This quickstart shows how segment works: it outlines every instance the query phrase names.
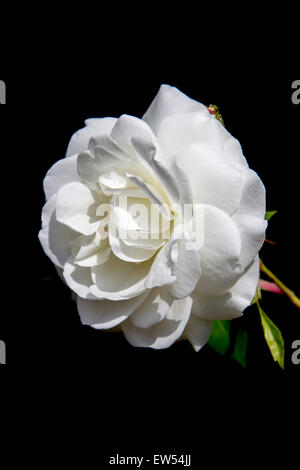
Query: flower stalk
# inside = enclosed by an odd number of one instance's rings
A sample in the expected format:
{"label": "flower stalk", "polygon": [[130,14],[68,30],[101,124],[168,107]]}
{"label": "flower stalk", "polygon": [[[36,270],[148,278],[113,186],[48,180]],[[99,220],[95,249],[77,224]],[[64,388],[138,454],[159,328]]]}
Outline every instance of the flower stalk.
{"label": "flower stalk", "polygon": [[261,259],[260,262],[260,270],[264,273],[271,279],[272,279],[277,286],[287,295],[293,304],[300,308],[300,300],[292,290],[291,290],[280,281],[264,264]]}

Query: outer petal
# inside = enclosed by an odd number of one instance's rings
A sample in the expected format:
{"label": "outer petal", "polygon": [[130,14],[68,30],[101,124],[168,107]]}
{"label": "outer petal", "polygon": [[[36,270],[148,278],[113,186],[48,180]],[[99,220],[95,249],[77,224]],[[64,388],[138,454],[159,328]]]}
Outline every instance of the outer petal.
{"label": "outer petal", "polygon": [[78,182],[70,183],[62,187],[59,191],[57,195],[56,215],[58,221],[68,226],[74,230],[85,235],[91,235],[97,230],[99,223],[97,220],[95,221],[97,203],[96,203],[92,193],[88,187],[83,184]]}
{"label": "outer petal", "polygon": [[150,347],[156,349],[162,349],[167,348],[173,344],[181,335],[186,325],[190,315],[192,304],[192,299],[188,296],[187,298],[173,301],[172,305],[165,319],[149,328],[139,328],[135,327],[129,317],[129,319],[122,323],[122,328],[126,338],[132,346],[143,347]]}
{"label": "outer petal", "polygon": [[242,248],[240,258],[240,262],[243,267],[246,268],[251,264],[264,243],[265,237],[265,233],[267,225],[267,221],[258,218],[245,215],[241,215],[237,213],[231,218],[236,224],[239,229],[240,234],[242,242]]}
{"label": "outer petal", "polygon": [[243,169],[243,184],[240,203],[237,213],[242,214],[246,214],[250,216],[257,217],[263,219],[265,218],[266,203],[266,199],[265,188],[257,173],[250,169]]}
{"label": "outer petal", "polygon": [[231,218],[222,211],[212,206],[204,206],[204,240],[203,247],[200,251],[202,274],[197,288],[200,293],[205,296],[220,295],[224,293],[234,285],[243,273],[243,269],[239,263],[239,259],[241,251],[241,240],[238,228]]}
{"label": "outer petal", "polygon": [[162,121],[157,135],[157,139],[163,153],[168,160],[173,154],[182,153],[190,146],[196,144],[207,147],[223,154],[223,158],[232,164],[247,167],[247,163],[243,155],[240,145],[216,118],[207,112],[196,112],[192,113],[178,114],[169,116]]}
{"label": "outer petal", "polygon": [[259,259],[257,257],[248,270],[228,292],[220,296],[214,297],[203,297],[196,289],[193,295],[194,302],[193,303],[192,314],[201,319],[217,320],[218,319],[233,319],[241,316],[243,311],[251,302],[254,297],[259,279]]}
{"label": "outer petal", "polygon": [[62,268],[69,257],[71,253],[71,244],[78,236],[78,234],[56,220],[56,195],[53,195],[49,201],[45,205],[42,212],[42,228],[39,233],[39,239],[46,254],[57,267]]}
{"label": "outer petal", "polygon": [[178,162],[188,176],[192,190],[195,203],[206,204],[218,207],[230,215],[238,208],[241,198],[243,184],[242,169],[232,164],[225,159],[223,154],[206,146],[193,145],[180,155]]}
{"label": "outer petal", "polygon": [[256,173],[248,168],[243,171],[243,188],[239,207],[233,214],[232,219],[237,225],[241,234],[242,244],[242,249],[240,259],[241,264],[245,268],[251,264],[262,246],[264,242],[267,225],[267,221],[264,220],[266,207],[265,196],[265,189],[261,181]]}
{"label": "outer petal", "polygon": [[145,114],[144,113],[143,119],[151,128],[156,135],[157,134],[162,121],[169,115],[181,113],[188,113],[197,111],[205,114],[209,114],[207,108],[202,104],[188,97],[177,89],[177,88],[166,85],[162,85],[159,90],[155,98]]}
{"label": "outer petal", "polygon": [[[185,212],[185,208],[189,205],[190,209],[193,206],[194,198],[192,188],[190,184],[190,180],[188,176],[182,168],[178,165],[179,155],[175,153],[169,160],[169,167],[176,181],[179,191],[179,203],[183,212]],[[185,221],[188,222],[188,218],[184,217]]]}
{"label": "outer petal", "polygon": [[225,155],[237,164],[248,167],[248,164],[243,154],[243,152],[240,144],[238,140],[229,134],[231,136],[225,141],[224,146]]}
{"label": "outer petal", "polygon": [[114,327],[126,319],[137,309],[147,296],[148,292],[132,299],[115,302],[108,300],[88,300],[77,297],[77,305],[82,324],[90,325],[94,328],[99,329],[109,329]]}
{"label": "outer petal", "polygon": [[57,193],[60,188],[64,185],[68,183],[75,182],[80,180],[79,176],[77,172],[77,154],[68,159],[63,159],[58,161],[50,168],[45,177],[43,182],[45,195],[48,201],[53,195]]}
{"label": "outer petal", "polygon": [[88,149],[88,146],[90,138],[103,134],[110,134],[113,127],[117,120],[116,118],[96,118],[85,120],[86,126],[74,133],[69,143],[67,148],[66,157],[69,157],[75,154],[78,154]]}
{"label": "outer petal", "polygon": [[130,317],[132,324],[138,328],[148,328],[161,321],[166,317],[169,311],[174,300],[174,298],[170,292],[169,287],[165,286],[166,287],[152,289],[146,299],[136,311]]}
{"label": "outer petal", "polygon": [[212,327],[212,320],[206,320],[200,319],[196,317],[192,314],[190,317],[183,334],[183,339],[188,339],[194,348],[197,353],[207,342],[210,336]]}

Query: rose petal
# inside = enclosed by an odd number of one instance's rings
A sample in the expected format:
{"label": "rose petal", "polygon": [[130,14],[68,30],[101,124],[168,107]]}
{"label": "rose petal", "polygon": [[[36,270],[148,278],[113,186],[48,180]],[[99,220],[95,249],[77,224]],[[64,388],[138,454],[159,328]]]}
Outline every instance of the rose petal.
{"label": "rose petal", "polygon": [[69,157],[75,154],[78,154],[88,149],[88,146],[90,138],[96,136],[103,134],[107,134],[109,135],[111,131],[117,120],[116,118],[112,118],[95,118],[89,119],[85,121],[86,127],[83,128],[74,133],[69,143],[67,148],[66,157]]}
{"label": "rose petal", "polygon": [[251,264],[265,241],[265,232],[268,224],[265,220],[266,200],[264,186],[258,176],[255,172],[247,168],[243,170],[243,186],[240,204],[238,208],[233,214],[232,219],[238,227],[240,232],[242,243],[242,249],[240,257],[240,262],[245,268]]}
{"label": "rose petal", "polygon": [[[85,177],[87,170],[83,167],[78,167],[79,173],[89,181],[96,181],[100,175],[109,171],[115,170],[120,174],[124,174],[126,171],[141,176],[147,180],[149,176],[149,169],[142,165],[140,159],[139,161],[133,151],[129,154],[110,136],[103,135],[102,136],[91,139],[89,145],[89,152],[84,152],[84,155],[92,154],[93,158],[91,162],[91,169]],[[83,165],[85,162],[84,157],[81,157]],[[95,174],[92,173],[94,169]]]}
{"label": "rose petal", "polygon": [[89,143],[89,150],[96,156],[102,159],[101,164],[109,161],[109,159],[117,159],[120,163],[122,162],[126,163],[130,162],[134,160],[132,155],[124,150],[114,139],[111,135],[100,135],[102,136],[97,136],[91,139]]}
{"label": "rose petal", "polygon": [[[194,199],[191,184],[190,186],[190,181],[187,175],[183,169],[182,169],[178,163],[179,159],[179,154],[174,154],[169,161],[169,166],[175,179],[176,180],[179,192],[179,201],[183,214],[187,205],[193,206]],[[185,217],[183,218],[187,221]]]}
{"label": "rose petal", "polygon": [[89,325],[96,329],[109,329],[114,327],[129,317],[141,304],[146,299],[148,292],[145,293],[132,299],[115,302],[108,300],[88,300],[77,297],[77,306],[81,321],[85,325]]}
{"label": "rose petal", "polygon": [[156,255],[146,280],[146,287],[150,289],[156,287],[160,287],[165,285],[172,284],[176,279],[175,269],[175,265],[177,261],[178,256],[178,252],[177,241],[173,234],[172,238],[164,245]]}
{"label": "rose petal", "polygon": [[130,247],[136,247],[146,249],[152,251],[154,250],[155,252],[165,244],[167,240],[163,238],[163,233],[162,235],[162,239],[153,239],[149,238],[147,239],[143,238],[139,239],[134,239],[126,238],[128,239],[123,239],[123,243],[129,246]]}
{"label": "rose petal", "polygon": [[127,154],[131,155],[135,155],[135,149],[132,142],[132,138],[141,139],[154,146],[158,155],[160,152],[156,137],[146,122],[133,116],[123,114],[118,120],[113,128],[111,133],[111,137]]}
{"label": "rose petal", "polygon": [[161,123],[157,136],[159,144],[163,152],[168,158],[175,154],[182,153],[186,148],[196,144],[203,146],[207,146],[219,152],[222,152],[224,148],[224,133],[227,133],[224,127],[208,112],[194,112],[190,113],[174,114],[165,118]]}
{"label": "rose petal", "polygon": [[223,154],[204,146],[194,145],[181,154],[178,161],[179,166],[185,171],[186,175],[189,175],[189,182],[192,189],[193,197],[195,203],[206,204],[214,206],[225,211],[228,215],[232,215],[239,205],[241,197],[243,184],[242,170],[236,166],[232,165],[225,159]]}
{"label": "rose petal", "polygon": [[191,294],[196,287],[201,275],[201,266],[199,253],[195,246],[188,238],[185,233],[185,238],[178,241],[178,258],[174,270],[177,279],[170,285],[170,291],[175,298],[182,298]]}
{"label": "rose petal", "polygon": [[94,284],[90,289],[92,294],[98,298],[104,299],[115,300],[113,301],[128,299],[137,296],[146,291],[145,283],[152,261],[147,261],[138,264],[125,262],[116,257],[114,254],[111,254],[109,260],[104,264],[91,268],[92,277]]}
{"label": "rose petal", "polygon": [[259,279],[259,261],[257,257],[248,270],[228,292],[220,296],[213,297],[201,296],[197,288],[193,295],[193,302],[192,313],[198,318],[211,320],[228,319],[228,320],[240,317],[246,307],[250,304],[254,297]]}
{"label": "rose petal", "polygon": [[113,214],[110,219],[109,228],[109,242],[112,250],[115,255],[116,256],[123,261],[136,263],[148,260],[156,253],[156,248],[150,249],[149,246],[146,248],[143,247],[143,243],[142,239],[140,244],[130,245],[124,242],[124,241],[121,237],[115,222],[115,218]]}
{"label": "rose petal", "polygon": [[77,154],[67,159],[65,158],[56,162],[49,170],[46,175],[43,182],[44,190],[46,196],[46,200],[49,200],[53,195],[57,193],[60,188],[64,185],[68,183],[75,182],[80,180],[79,176],[77,172]]}
{"label": "rose petal", "polygon": [[166,85],[162,85],[153,101],[145,114],[144,113],[143,119],[151,128],[155,135],[157,135],[159,129],[162,121],[169,115],[181,113],[200,112],[206,115],[208,114],[207,108],[202,104],[188,97],[177,89],[177,88]]}
{"label": "rose petal", "polygon": [[203,206],[204,216],[204,241],[203,246],[200,250],[202,274],[198,286],[199,291],[203,296],[221,295],[231,288],[240,277],[243,272],[243,268],[239,265],[239,259],[241,251],[241,239],[237,226],[227,214],[216,207],[206,205]]}
{"label": "rose petal", "polygon": [[164,195],[162,195],[158,189],[152,185],[146,183],[144,179],[138,176],[132,175],[126,173],[126,176],[131,183],[138,187],[141,191],[151,202],[151,203],[155,205],[162,215],[164,217],[168,220],[171,220],[173,217],[171,213],[169,208],[168,203]]}
{"label": "rose petal", "polygon": [[98,148],[96,155],[92,155],[90,151],[86,151],[79,154],[77,160],[77,171],[81,179],[85,183],[93,183],[97,181],[102,174],[115,167],[119,167],[121,162],[119,158],[113,155],[108,156],[105,152],[100,153],[100,148]]}
{"label": "rose petal", "polygon": [[169,287],[167,286],[165,287],[152,289],[146,299],[136,311],[131,315],[130,319],[134,326],[138,328],[148,328],[161,321],[166,317],[174,300],[174,298],[170,292]]}
{"label": "rose petal", "polygon": [[96,214],[96,208],[98,204],[89,188],[83,184],[78,182],[74,182],[65,185],[58,191],[57,196],[56,215],[58,221],[68,226],[74,230],[85,235],[91,235],[96,231],[99,225],[99,220],[94,221]]}
{"label": "rose petal", "polygon": [[161,215],[157,208],[157,206],[152,204],[148,199],[142,198],[122,197],[116,196],[111,199],[112,205],[110,224],[115,225],[119,231],[122,231],[122,239],[143,239],[143,237],[147,240],[152,238],[157,239],[170,232],[170,221]]}
{"label": "rose petal", "polygon": [[118,237],[118,233],[116,227],[112,228],[113,224],[111,221],[109,231],[109,240],[111,248],[114,254],[120,259],[127,262],[136,263],[142,262],[147,260],[153,257],[156,253],[156,249],[143,248],[143,244],[137,245],[133,245],[131,246],[125,243],[122,239]]}
{"label": "rose petal", "polygon": [[192,303],[192,299],[188,296],[186,299],[174,300],[166,318],[160,322],[155,324],[151,327],[147,328],[138,328],[134,326],[130,319],[130,318],[122,323],[122,328],[126,338],[132,346],[143,347],[150,347],[154,349],[162,349],[167,348],[177,340],[181,335],[186,325],[190,315]]}
{"label": "rose petal", "polygon": [[241,197],[240,202],[237,213],[239,214],[243,214],[264,219],[266,210],[266,195],[265,188],[257,173],[250,169],[243,169],[243,183]]}
{"label": "rose petal", "polygon": [[65,264],[63,274],[65,280],[68,286],[79,296],[83,298],[90,299],[95,299],[96,297],[90,293],[90,287],[93,282],[91,276],[91,268],[78,266],[74,264],[71,257]]}
{"label": "rose petal", "polygon": [[248,215],[240,215],[238,211],[233,215],[232,219],[236,224],[239,230],[241,238],[242,244],[242,248],[240,256],[240,262],[243,267],[246,268],[251,264],[264,243],[265,237],[265,233],[267,225],[267,221]]}
{"label": "rose petal", "polygon": [[208,341],[211,333],[212,327],[212,320],[206,320],[200,319],[191,314],[182,336],[183,339],[188,339],[197,353]]}
{"label": "rose petal", "polygon": [[74,261],[76,262],[91,256],[101,248],[108,247],[108,242],[107,238],[102,240],[101,235],[98,230],[96,233],[90,236],[81,235],[73,242],[74,248],[73,246]]}
{"label": "rose petal", "polygon": [[248,166],[239,143],[225,128],[214,116],[204,112],[196,112],[192,113],[178,114],[169,116],[162,121],[157,135],[157,139],[160,147],[167,160],[174,154],[184,154],[185,150],[193,145],[199,145],[208,149],[214,150],[223,154],[223,158],[230,163],[240,166]]}
{"label": "rose petal", "polygon": [[[137,163],[141,167],[140,172],[137,173],[128,169],[128,173],[136,174],[143,177],[148,182],[156,186],[158,181],[160,182],[160,187],[162,194],[166,193],[176,202],[179,198],[179,194],[176,185],[176,181],[168,169],[163,163],[163,158],[160,154],[160,150],[156,138],[149,127],[144,121],[128,115],[122,115],[112,130],[111,136],[125,152],[131,155],[135,155]],[[141,171],[144,167],[144,173]]]}
{"label": "rose petal", "polygon": [[228,133],[229,135],[227,139],[224,143],[224,150],[226,158],[230,158],[231,161],[236,164],[241,166],[248,167],[248,164],[243,154],[243,152],[239,141]]}
{"label": "rose petal", "polygon": [[167,201],[171,200],[175,204],[180,202],[180,192],[175,178],[168,167],[161,161],[157,157],[157,148],[148,140],[140,138],[132,137],[132,144],[135,150],[144,162],[148,165],[152,172],[152,181],[155,186],[159,181],[159,188],[161,192],[167,196]]}
{"label": "rose petal", "polygon": [[72,244],[74,240],[78,237],[78,234],[66,226],[60,223],[56,219],[56,195],[53,195],[49,201],[45,205],[42,212],[42,228],[39,233],[39,240],[46,254],[57,267],[62,268],[69,257],[70,257]]}
{"label": "rose petal", "polygon": [[84,267],[90,267],[97,266],[101,264],[103,264],[109,259],[111,252],[111,247],[107,246],[102,248],[101,248],[91,255],[74,262],[76,265]]}

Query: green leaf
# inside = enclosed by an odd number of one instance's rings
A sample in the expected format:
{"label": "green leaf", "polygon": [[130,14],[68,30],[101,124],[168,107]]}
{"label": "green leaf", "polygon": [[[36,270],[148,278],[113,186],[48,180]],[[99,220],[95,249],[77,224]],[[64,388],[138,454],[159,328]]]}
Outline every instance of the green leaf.
{"label": "green leaf", "polygon": [[209,339],[208,343],[212,348],[218,352],[223,355],[227,352],[230,342],[230,334],[231,320],[215,320],[213,322],[211,335]]}
{"label": "green leaf", "polygon": [[265,220],[270,220],[278,211],[276,210],[274,211],[267,211],[265,216]]}
{"label": "green leaf", "polygon": [[231,355],[231,358],[236,360],[239,363],[245,368],[246,368],[246,355],[248,343],[248,335],[246,331],[241,329],[237,331],[234,347],[234,349]]}
{"label": "green leaf", "polygon": [[284,369],[284,341],[281,333],[277,326],[275,325],[262,309],[258,303],[257,303],[259,311],[265,338],[274,360],[274,361],[278,362],[281,368]]}

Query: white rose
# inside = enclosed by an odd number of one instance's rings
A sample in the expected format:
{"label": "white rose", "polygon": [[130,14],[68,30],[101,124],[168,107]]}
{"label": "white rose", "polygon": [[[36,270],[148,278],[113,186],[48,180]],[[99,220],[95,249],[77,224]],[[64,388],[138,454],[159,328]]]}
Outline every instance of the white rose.
{"label": "white rose", "polygon": [[[179,339],[188,339],[197,352],[207,341],[211,331],[212,320],[238,318],[255,295],[259,273],[258,252],[265,238],[265,189],[257,174],[248,167],[239,143],[203,105],[189,98],[175,88],[163,85],[143,118],[122,115],[119,119],[111,118],[88,119],[85,127],[72,136],[65,158],[54,164],[45,177],[44,186],[47,201],[42,212],[42,227],[39,238],[45,252],[56,266],[66,283],[76,294],[78,310],[82,323],[98,329],[122,329],[128,341],[134,346],[159,348],[166,348]],[[184,207],[192,208],[192,215],[199,214],[198,240],[192,235],[191,216],[185,216]],[[141,204],[148,214],[153,210],[151,221],[136,212],[135,203]]]}

